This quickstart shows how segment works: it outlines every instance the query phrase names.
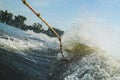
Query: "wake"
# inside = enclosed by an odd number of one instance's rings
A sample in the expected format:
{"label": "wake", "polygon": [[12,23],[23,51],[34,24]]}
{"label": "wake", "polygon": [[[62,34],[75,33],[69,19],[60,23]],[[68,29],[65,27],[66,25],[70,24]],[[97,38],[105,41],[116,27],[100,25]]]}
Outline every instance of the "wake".
{"label": "wake", "polygon": [[[55,38],[51,38],[44,34],[37,34],[31,31],[27,31],[27,32],[2,24],[0,24],[0,48],[3,48],[9,51],[6,52],[8,52],[21,55],[22,55],[20,60],[22,64],[24,60],[30,63],[26,64],[23,64],[18,66],[22,71],[21,75],[22,74],[26,74],[26,72],[30,70],[29,77],[35,75],[33,76],[39,75],[39,77],[35,77],[36,79],[40,79],[44,80],[48,79],[59,80],[120,80],[120,61],[113,57],[109,55],[108,54],[101,45],[101,43],[103,47],[105,42],[106,44],[106,38],[101,38],[106,36],[105,34],[96,34],[99,33],[100,32],[95,30],[98,30],[93,28],[95,27],[89,27],[81,26],[75,29],[76,30],[71,30],[65,33],[62,37],[63,49],[68,53],[64,54],[70,56],[70,60],[67,62],[62,62],[58,60],[57,59],[59,51],[58,52],[59,47],[59,43],[57,39]],[[14,62],[10,62],[16,67],[17,70],[17,67],[15,63]],[[25,69],[22,65],[29,67],[27,68],[29,69]],[[47,75],[44,75],[41,73],[38,72],[43,72]],[[34,68],[31,68],[28,64],[32,66]],[[12,55],[15,58],[16,62],[19,58],[17,59]],[[4,60],[5,60],[9,61],[5,58]],[[96,33],[95,35],[94,32]],[[7,53],[5,54],[8,55]],[[34,71],[34,75],[33,73]]]}
{"label": "wake", "polygon": [[103,28],[99,27],[91,26],[87,23],[83,26],[79,26],[73,28],[75,29],[70,30],[67,32],[62,36],[64,49],[69,52],[69,53],[74,55],[74,62],[70,63],[70,64],[67,71],[64,73],[63,73],[65,78],[63,79],[66,80],[120,80],[120,69],[119,71],[120,65],[120,61],[116,59],[116,58],[109,54],[110,50],[110,45],[111,47],[113,46],[109,44],[112,42],[108,42],[111,40],[109,32],[106,32],[106,29],[105,31],[103,26]]}

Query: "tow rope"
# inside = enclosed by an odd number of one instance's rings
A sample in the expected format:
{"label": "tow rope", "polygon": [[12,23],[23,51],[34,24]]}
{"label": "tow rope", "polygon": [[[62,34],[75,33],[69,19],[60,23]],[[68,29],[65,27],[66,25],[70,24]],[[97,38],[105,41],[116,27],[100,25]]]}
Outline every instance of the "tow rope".
{"label": "tow rope", "polygon": [[40,14],[35,11],[26,1],[27,0],[22,0],[23,4],[24,4],[37,16],[43,23],[44,21],[44,25],[45,23],[51,31],[55,34],[58,39],[60,43],[60,51],[62,55],[63,59],[64,57],[62,49],[62,43],[61,38],[55,30],[42,18]]}

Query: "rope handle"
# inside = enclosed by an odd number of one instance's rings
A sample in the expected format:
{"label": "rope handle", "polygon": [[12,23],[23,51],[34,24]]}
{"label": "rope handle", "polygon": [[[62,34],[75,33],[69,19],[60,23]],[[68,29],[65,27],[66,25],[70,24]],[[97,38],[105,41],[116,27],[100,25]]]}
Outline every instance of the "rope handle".
{"label": "rope handle", "polygon": [[51,31],[56,35],[60,43],[60,51],[63,57],[64,57],[62,49],[62,43],[61,38],[55,30],[42,18],[39,13],[36,12],[26,1],[27,0],[22,0],[23,4],[27,6],[39,19],[46,24]]}

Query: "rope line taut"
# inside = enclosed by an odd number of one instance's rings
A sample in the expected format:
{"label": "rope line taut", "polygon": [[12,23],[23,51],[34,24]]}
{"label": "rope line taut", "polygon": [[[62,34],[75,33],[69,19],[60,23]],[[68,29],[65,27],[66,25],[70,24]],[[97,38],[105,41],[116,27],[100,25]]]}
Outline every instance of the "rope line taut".
{"label": "rope line taut", "polygon": [[39,13],[36,12],[26,1],[27,0],[22,0],[23,3],[36,15],[41,21],[45,23],[48,27],[57,37],[60,43],[60,51],[63,57],[64,57],[62,49],[62,45],[61,38],[55,30],[42,18]]}

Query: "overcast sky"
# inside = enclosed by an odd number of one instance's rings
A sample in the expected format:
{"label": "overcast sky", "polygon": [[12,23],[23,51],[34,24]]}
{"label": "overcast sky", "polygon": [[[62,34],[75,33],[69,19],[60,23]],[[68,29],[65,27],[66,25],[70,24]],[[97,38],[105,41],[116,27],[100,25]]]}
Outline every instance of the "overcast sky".
{"label": "overcast sky", "polygon": [[[83,23],[88,22],[92,22],[97,21],[97,25],[94,27],[102,27],[101,24],[104,25],[108,26],[108,29],[111,30],[112,41],[109,50],[111,50],[111,52],[116,53],[114,54],[120,57],[120,0],[27,0],[30,5],[38,12],[39,12],[44,19],[51,25],[54,27],[64,30],[64,31],[74,27],[75,26],[79,26]],[[40,20],[24,5],[23,4],[21,0],[0,0],[0,9],[3,10],[7,10],[10,12],[15,14],[16,15],[22,15],[26,17],[27,17],[27,19],[26,23],[28,24],[32,24],[35,22],[40,22]]]}

